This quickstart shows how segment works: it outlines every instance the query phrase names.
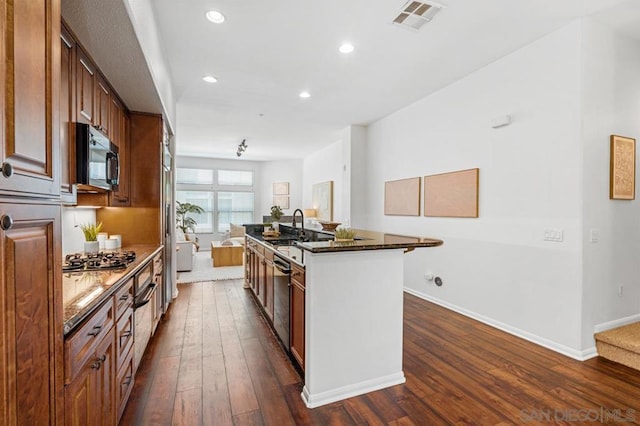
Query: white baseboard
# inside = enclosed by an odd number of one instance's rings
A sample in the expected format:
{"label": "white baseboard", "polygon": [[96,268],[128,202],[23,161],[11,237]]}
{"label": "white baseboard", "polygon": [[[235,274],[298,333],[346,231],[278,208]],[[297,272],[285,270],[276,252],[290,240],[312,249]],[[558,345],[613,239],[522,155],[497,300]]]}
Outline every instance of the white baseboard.
{"label": "white baseboard", "polygon": [[517,328],[471,311],[421,292],[405,287],[404,291],[415,296],[441,306],[488,325],[551,350],[580,361],[584,361],[597,355],[595,347],[580,351]]}
{"label": "white baseboard", "polygon": [[341,400],[371,392],[396,385],[406,383],[405,374],[401,371],[394,374],[374,379],[327,391],[311,395],[305,385],[301,396],[305,404],[309,408],[313,408],[317,407]]}
{"label": "white baseboard", "polygon": [[631,316],[630,316],[611,321],[599,324],[594,327],[594,333],[605,331],[640,321],[640,314],[636,314]]}

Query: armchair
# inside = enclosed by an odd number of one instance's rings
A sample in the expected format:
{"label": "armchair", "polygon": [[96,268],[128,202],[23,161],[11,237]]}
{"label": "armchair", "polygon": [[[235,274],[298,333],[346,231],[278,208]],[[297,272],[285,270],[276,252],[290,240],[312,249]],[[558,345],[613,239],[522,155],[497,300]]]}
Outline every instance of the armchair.
{"label": "armchair", "polygon": [[177,237],[176,246],[177,250],[176,257],[176,268],[178,272],[189,271],[193,270],[197,248],[197,244],[193,241],[189,241],[185,238],[184,234],[178,231],[176,237]]}

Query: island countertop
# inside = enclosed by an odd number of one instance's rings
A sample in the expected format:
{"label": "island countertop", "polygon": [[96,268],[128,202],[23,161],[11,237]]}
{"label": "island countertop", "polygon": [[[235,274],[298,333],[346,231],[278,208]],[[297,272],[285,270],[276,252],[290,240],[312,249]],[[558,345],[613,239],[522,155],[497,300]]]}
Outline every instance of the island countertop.
{"label": "island countertop", "polygon": [[114,293],[121,284],[131,277],[146,263],[162,249],[163,245],[134,245],[121,248],[124,250],[131,250],[136,252],[136,259],[125,269],[119,269],[99,271],[75,271],[63,273],[64,335],[68,334],[85,318],[108,297]]}
{"label": "island countertop", "polygon": [[396,249],[403,248],[410,251],[416,248],[427,247],[434,247],[442,245],[443,241],[438,239],[403,235],[372,231],[355,229],[356,237],[353,241],[316,241],[302,242],[298,241],[294,244],[301,249],[314,253],[373,250]]}

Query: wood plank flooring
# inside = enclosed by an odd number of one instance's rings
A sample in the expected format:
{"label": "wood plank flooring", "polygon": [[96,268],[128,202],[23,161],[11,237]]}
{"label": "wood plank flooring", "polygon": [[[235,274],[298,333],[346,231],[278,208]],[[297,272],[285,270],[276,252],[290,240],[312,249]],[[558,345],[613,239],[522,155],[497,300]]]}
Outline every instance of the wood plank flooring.
{"label": "wood plank flooring", "polygon": [[404,370],[407,380],[405,384],[309,410],[301,400],[302,380],[285,355],[241,280],[179,285],[179,296],[163,319],[143,358],[129,402],[121,421],[122,425],[423,425],[458,424],[485,425],[557,423],[562,424],[616,423],[623,420],[640,425],[640,372],[600,358],[578,362],[410,295],[405,294],[404,341]]}

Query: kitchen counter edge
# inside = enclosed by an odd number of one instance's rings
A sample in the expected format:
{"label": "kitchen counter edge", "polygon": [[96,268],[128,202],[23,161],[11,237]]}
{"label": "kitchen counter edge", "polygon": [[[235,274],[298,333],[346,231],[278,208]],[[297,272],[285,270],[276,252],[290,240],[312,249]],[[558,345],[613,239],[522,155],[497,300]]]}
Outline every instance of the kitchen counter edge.
{"label": "kitchen counter edge", "polygon": [[[124,250],[132,250],[136,252],[136,259],[123,271],[112,270],[108,271],[89,271],[96,274],[119,274],[122,276],[116,276],[115,281],[98,296],[87,305],[77,312],[67,318],[67,313],[68,307],[66,303],[64,307],[65,315],[63,330],[65,338],[72,333],[88,317],[123,285],[133,276],[142,269],[143,266],[154,258],[164,247],[164,245],[134,245],[121,248]],[[65,272],[63,275],[63,281],[71,276],[83,272]]]}

